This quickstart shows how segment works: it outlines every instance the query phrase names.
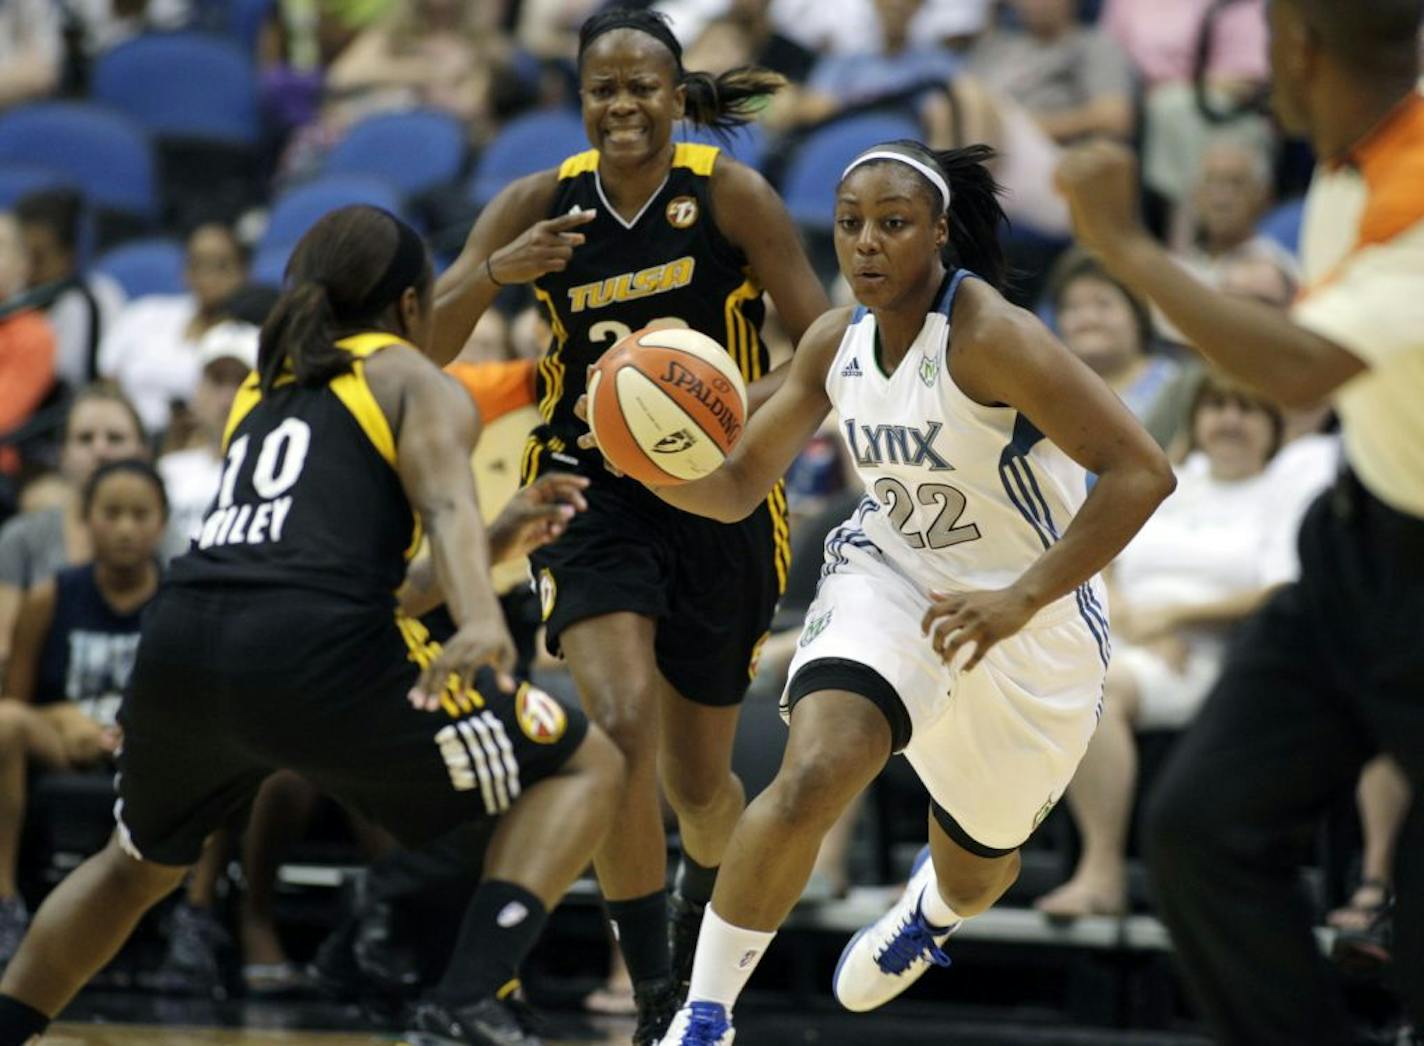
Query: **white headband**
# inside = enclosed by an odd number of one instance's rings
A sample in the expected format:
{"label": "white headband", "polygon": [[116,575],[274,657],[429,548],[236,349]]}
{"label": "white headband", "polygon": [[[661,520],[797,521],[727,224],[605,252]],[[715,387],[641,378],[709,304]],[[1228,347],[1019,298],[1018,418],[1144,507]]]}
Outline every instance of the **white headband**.
{"label": "white headband", "polygon": [[932,183],[941,194],[945,212],[948,212],[951,195],[949,188],[942,174],[927,164],[913,157],[897,152],[885,150],[875,150],[857,157],[843,172],[842,181],[856,168],[868,162],[876,160],[889,160],[905,164],[916,170]]}

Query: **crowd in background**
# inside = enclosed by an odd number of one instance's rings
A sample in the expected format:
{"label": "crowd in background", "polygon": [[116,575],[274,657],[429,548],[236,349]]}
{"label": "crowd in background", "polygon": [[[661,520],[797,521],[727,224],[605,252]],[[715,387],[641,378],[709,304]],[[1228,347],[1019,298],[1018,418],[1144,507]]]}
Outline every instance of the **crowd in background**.
{"label": "crowd in background", "polygon": [[[257,330],[272,299],[271,274],[252,270],[272,203],[315,176],[351,131],[377,114],[435,110],[455,118],[465,133],[459,176],[402,198],[442,261],[456,251],[479,208],[465,181],[507,128],[530,113],[574,108],[576,28],[601,0],[10,0],[0,6],[0,140],[6,116],[51,99],[85,100],[106,55],[143,35],[186,28],[226,38],[249,56],[255,70],[262,134],[249,148],[250,176],[240,190],[217,192],[182,175],[181,143],[154,138],[163,194],[155,218],[126,225],[64,178],[0,200],[0,813],[0,964],[14,946],[26,912],[18,872],[28,773],[104,768],[116,742],[113,715],[159,566],[184,548],[220,482],[222,427],[234,393],[256,359]],[[1140,153],[1152,226],[1188,269],[1223,289],[1285,309],[1297,289],[1294,233],[1311,160],[1299,144],[1281,141],[1262,104],[1267,87],[1265,0],[660,0],[694,70],[764,64],[789,81],[756,124],[763,173],[778,187],[820,130],[870,113],[909,117],[932,146],[986,141],[1000,150],[995,174],[1007,189],[1017,296],[1122,398],[1179,465],[1180,487],[1109,572],[1116,646],[1102,724],[1065,804],[1082,842],[1062,884],[1032,903],[1055,919],[1127,912],[1132,906],[1127,865],[1139,769],[1137,734],[1181,730],[1209,691],[1235,624],[1296,571],[1293,534],[1306,505],[1332,479],[1339,450],[1328,405],[1290,412],[1206,371],[1179,334],[1071,242],[1068,216],[1051,183],[1060,149],[1095,135],[1133,142]],[[798,563],[752,699],[774,702],[815,578],[820,540],[857,494],[832,420],[788,476]],[[1386,761],[1362,780],[1363,856],[1335,856],[1345,875],[1321,918],[1384,948],[1392,837],[1410,797]],[[272,851],[312,803],[298,783],[277,782],[243,849],[253,903],[242,912],[249,989],[287,989],[297,978],[271,918]],[[175,919],[162,985],[201,992],[215,974],[210,959],[224,932],[210,911],[221,860],[197,874]],[[538,305],[513,288],[474,331],[461,359],[474,364],[538,357],[551,336]],[[181,284],[161,294],[135,294],[103,269],[102,258],[134,235],[182,242]],[[846,856],[858,827],[850,818],[823,855],[820,883],[841,894],[866,872]],[[498,437],[502,454],[521,445],[529,415]],[[826,260],[824,230],[807,227],[809,246]],[[481,476],[486,499],[495,494],[504,466]]]}

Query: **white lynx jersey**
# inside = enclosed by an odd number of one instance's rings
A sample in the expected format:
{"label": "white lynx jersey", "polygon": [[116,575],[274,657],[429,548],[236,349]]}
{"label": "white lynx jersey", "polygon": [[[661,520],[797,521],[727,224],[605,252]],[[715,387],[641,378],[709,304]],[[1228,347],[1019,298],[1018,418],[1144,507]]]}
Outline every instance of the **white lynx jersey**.
{"label": "white lynx jersey", "polygon": [[[857,308],[827,375],[826,387],[866,495],[849,520],[827,537],[825,573],[834,573],[843,563],[845,546],[873,549],[923,590],[957,592],[1001,588],[1011,584],[1062,535],[1086,496],[1087,474],[1012,407],[987,407],[968,398],[952,381],[946,362],[953,300],[968,271],[959,270],[948,281],[910,349],[892,374],[885,374],[879,363],[877,323],[869,309]],[[1105,596],[1097,578],[1050,608],[1057,613],[1076,609],[1092,631],[1106,660],[1109,644]]]}

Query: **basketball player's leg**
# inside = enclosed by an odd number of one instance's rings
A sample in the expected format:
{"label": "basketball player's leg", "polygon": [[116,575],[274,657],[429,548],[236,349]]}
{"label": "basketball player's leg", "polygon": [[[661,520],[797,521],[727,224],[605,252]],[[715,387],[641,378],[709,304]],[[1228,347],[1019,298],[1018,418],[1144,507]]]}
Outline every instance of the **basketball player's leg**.
{"label": "basketball player's leg", "polygon": [[[189,866],[166,865],[141,859],[123,849],[117,833],[105,848],[78,867],[47,898],[35,916],[21,950],[9,964],[0,983],[0,997],[17,1000],[47,1017],[54,1017],[98,970],[108,963],[126,941],[145,912],[179,885]],[[7,1037],[7,1028],[0,1022],[0,1044],[23,1041]]]}
{"label": "basketball player's leg", "polygon": [[1171,932],[1178,959],[1216,1034],[1230,1042],[1348,1042],[1344,1003],[1333,975],[1312,934],[1313,909],[1299,888],[1298,870],[1315,822],[1330,802],[1348,793],[1375,746],[1346,695],[1332,691],[1330,668],[1321,655],[1298,585],[1281,590],[1243,627],[1218,684],[1169,761],[1147,803],[1145,847],[1159,913]]}
{"label": "basketball player's leg", "polygon": [[716,1007],[714,1019],[726,1022],[737,999],[780,926],[795,905],[810,877],[822,839],[851,802],[882,770],[892,751],[893,731],[885,712],[865,696],[842,689],[810,692],[794,705],[784,760],[773,782],[746,808],[728,844],[713,897],[702,923],[687,1001],[669,1033],[671,1043],[680,1043],[690,1021],[703,1007]]}
{"label": "basketball player's leg", "polygon": [[745,806],[745,789],[730,767],[740,709],[738,704],[715,706],[692,701],[670,686],[665,690],[661,710],[659,773],[663,789],[678,820],[684,856],[701,868],[715,870],[722,862],[723,854]]}

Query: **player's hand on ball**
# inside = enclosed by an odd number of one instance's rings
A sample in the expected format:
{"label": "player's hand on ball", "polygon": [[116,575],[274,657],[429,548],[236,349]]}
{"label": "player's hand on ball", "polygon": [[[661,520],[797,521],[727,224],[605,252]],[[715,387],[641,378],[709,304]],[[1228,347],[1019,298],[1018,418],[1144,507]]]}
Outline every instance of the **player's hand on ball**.
{"label": "player's hand on ball", "polygon": [[519,558],[558,539],[577,512],[585,510],[588,506],[583,491],[590,485],[587,478],[571,473],[548,473],[517,492],[489,527],[491,558],[495,563]]}
{"label": "player's hand on ball", "polygon": [[597,212],[590,210],[566,214],[536,223],[511,243],[493,253],[488,260],[489,272],[499,284],[521,284],[531,282],[548,273],[563,271],[571,259],[575,248],[585,242],[585,235],[575,230],[593,220]]}
{"label": "player's hand on ball", "polygon": [[972,651],[962,670],[972,670],[994,644],[1018,632],[1037,609],[1029,599],[1012,587],[1006,589],[953,594],[931,592],[933,603],[922,619],[922,633],[930,637],[935,650],[946,664],[951,664],[962,647],[972,643]]}
{"label": "player's hand on ball", "polygon": [[468,622],[444,643],[440,654],[431,661],[408,696],[412,706],[429,713],[439,710],[447,693],[460,694],[472,686],[472,680],[479,668],[487,666],[494,668],[498,687],[508,693],[514,692],[515,683],[511,674],[515,661],[515,645],[501,616]]}
{"label": "player's hand on ball", "polygon": [[[621,477],[625,474],[610,462],[599,446],[594,434],[591,430],[578,438],[578,446],[582,449],[598,449],[602,458],[604,467],[615,476]],[[579,397],[574,408],[574,413],[577,418],[587,424],[588,420],[588,397],[585,393]],[[590,375],[595,368],[591,366],[587,368]]]}
{"label": "player's hand on ball", "polygon": [[1066,152],[1055,173],[1055,185],[1068,204],[1076,237],[1081,244],[1103,257],[1111,257],[1117,250],[1137,237],[1147,235],[1140,219],[1139,208],[1140,189],[1136,157],[1130,149],[1118,143],[1098,140],[1071,149]]}

